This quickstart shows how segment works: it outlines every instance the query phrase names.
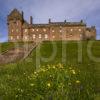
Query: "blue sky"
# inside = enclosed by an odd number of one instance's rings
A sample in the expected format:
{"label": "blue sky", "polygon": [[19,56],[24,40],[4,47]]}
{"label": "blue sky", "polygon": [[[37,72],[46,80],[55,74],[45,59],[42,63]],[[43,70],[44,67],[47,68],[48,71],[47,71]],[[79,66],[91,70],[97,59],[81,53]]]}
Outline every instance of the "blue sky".
{"label": "blue sky", "polygon": [[49,18],[51,18],[53,22],[54,21],[64,21],[66,19],[68,21],[80,21],[82,19],[86,22],[88,26],[96,26],[97,32],[97,39],[100,39],[100,0],[0,0],[0,42],[3,41],[7,41],[8,37],[6,36],[8,35],[6,22],[7,18],[7,16],[10,12],[12,10],[15,8],[16,8],[21,11],[23,10],[24,11],[24,15],[26,20],[29,21],[29,18],[32,14],[34,21],[32,22],[37,23],[47,23]]}

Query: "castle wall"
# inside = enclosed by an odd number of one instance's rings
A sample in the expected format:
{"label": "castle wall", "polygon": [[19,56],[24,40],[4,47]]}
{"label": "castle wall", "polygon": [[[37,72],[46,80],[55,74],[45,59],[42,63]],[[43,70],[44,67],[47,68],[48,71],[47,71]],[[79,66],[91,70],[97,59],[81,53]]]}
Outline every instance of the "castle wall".
{"label": "castle wall", "polygon": [[95,27],[92,27],[88,28],[85,23],[81,20],[81,22],[65,22],[67,21],[61,22],[51,22],[50,18],[48,24],[33,24],[32,22],[32,18],[31,16],[30,23],[30,24],[25,21],[23,17],[23,12],[21,15],[15,8],[15,10],[11,12],[11,13],[8,17],[8,37],[9,41],[42,41],[49,40],[53,41],[58,40],[81,40],[92,39],[96,39],[96,31]]}

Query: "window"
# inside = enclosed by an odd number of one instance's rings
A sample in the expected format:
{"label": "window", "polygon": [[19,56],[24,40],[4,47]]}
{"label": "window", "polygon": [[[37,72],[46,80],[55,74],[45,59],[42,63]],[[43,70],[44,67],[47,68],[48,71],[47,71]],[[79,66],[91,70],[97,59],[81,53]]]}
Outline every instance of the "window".
{"label": "window", "polygon": [[16,29],[16,32],[18,32],[18,29]]}
{"label": "window", "polygon": [[44,32],[46,32],[46,29],[43,29]]}
{"label": "window", "polygon": [[71,29],[71,33],[73,30],[74,29]]}
{"label": "window", "polygon": [[54,30],[51,31],[54,32]]}
{"label": "window", "polygon": [[39,38],[41,38],[41,34],[39,34]]}
{"label": "window", "polygon": [[10,39],[13,40],[13,36],[11,36]]}
{"label": "window", "polygon": [[60,34],[62,31],[63,30],[60,30]]}
{"label": "window", "polygon": [[52,37],[55,38],[55,36]]}
{"label": "window", "polygon": [[34,29],[31,30],[34,32]]}
{"label": "window", "polygon": [[45,35],[45,39],[49,38],[48,37],[46,33]]}
{"label": "window", "polygon": [[17,39],[19,39],[19,36],[17,36]]}
{"label": "window", "polygon": [[81,31],[81,29],[78,30]]}
{"label": "window", "polygon": [[35,37],[35,33],[33,36],[34,40],[36,36]]}
{"label": "window", "polygon": [[14,31],[12,28],[12,33]]}
{"label": "window", "polygon": [[38,30],[39,29],[35,30],[38,31]]}
{"label": "window", "polygon": [[70,36],[73,36],[71,33]]}
{"label": "window", "polygon": [[29,39],[27,38],[29,37],[25,36],[25,40]]}
{"label": "window", "polygon": [[29,30],[25,29],[25,33],[26,32]]}
{"label": "window", "polygon": [[18,23],[17,21],[17,25],[18,27]]}
{"label": "window", "polygon": [[80,37],[82,37],[82,34],[80,34]]}

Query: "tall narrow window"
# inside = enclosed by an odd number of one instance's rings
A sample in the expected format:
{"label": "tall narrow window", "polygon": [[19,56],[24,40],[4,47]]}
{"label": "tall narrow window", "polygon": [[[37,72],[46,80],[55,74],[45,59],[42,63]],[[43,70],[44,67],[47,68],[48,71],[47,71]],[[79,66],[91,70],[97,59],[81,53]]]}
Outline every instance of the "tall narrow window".
{"label": "tall narrow window", "polygon": [[47,33],[46,35],[45,33],[45,39],[49,38],[48,37]]}
{"label": "tall narrow window", "polygon": [[18,32],[18,29],[16,29],[16,32]]}
{"label": "tall narrow window", "polygon": [[34,32],[34,29],[31,30]]}
{"label": "tall narrow window", "polygon": [[39,38],[41,38],[41,34],[39,34]]}
{"label": "tall narrow window", "polygon": [[62,31],[63,30],[60,30],[60,34]]}
{"label": "tall narrow window", "polygon": [[46,32],[46,29],[43,29],[44,32]]}
{"label": "tall narrow window", "polygon": [[11,36],[10,39],[13,40],[13,36]]}
{"label": "tall narrow window", "polygon": [[25,40],[29,39],[27,38],[29,37],[25,36]]}
{"label": "tall narrow window", "polygon": [[74,29],[71,29],[71,33],[73,30]]}
{"label": "tall narrow window", "polygon": [[35,31],[40,31],[38,29]]}
{"label": "tall narrow window", "polygon": [[26,32],[29,30],[25,29],[25,33]]}
{"label": "tall narrow window", "polygon": [[78,30],[81,31],[81,29]]}
{"label": "tall narrow window", "polygon": [[13,32],[14,32],[13,28],[12,31]]}
{"label": "tall narrow window", "polygon": [[19,39],[19,36],[17,36],[17,39]]}
{"label": "tall narrow window", "polygon": [[54,34],[53,37],[54,38],[55,38]]}
{"label": "tall narrow window", "polygon": [[36,35],[34,33],[33,38],[34,40],[36,36]]}
{"label": "tall narrow window", "polygon": [[51,31],[54,33],[54,30]]}

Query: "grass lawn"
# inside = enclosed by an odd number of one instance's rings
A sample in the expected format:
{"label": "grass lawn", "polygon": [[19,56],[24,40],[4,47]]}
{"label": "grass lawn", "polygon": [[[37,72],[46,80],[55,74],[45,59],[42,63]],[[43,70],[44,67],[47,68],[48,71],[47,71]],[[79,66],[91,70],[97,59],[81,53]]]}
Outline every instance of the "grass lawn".
{"label": "grass lawn", "polygon": [[[47,41],[42,43],[35,49],[34,49],[30,56],[23,61],[15,63],[16,64],[10,64],[2,66],[1,65],[0,72],[0,97],[3,98],[5,99],[3,100],[31,100],[33,96],[35,99],[36,100],[43,100],[48,98],[48,96],[54,94],[54,97],[56,97],[58,93],[58,95],[62,96],[62,98],[58,100],[65,100],[67,99],[63,98],[64,95],[59,93],[63,90],[65,94],[66,92],[66,88],[70,89],[68,91],[68,95],[73,95],[73,98],[68,98],[68,100],[99,100],[100,98],[99,92],[97,91],[100,91],[100,84],[99,86],[100,80],[100,62],[93,61],[88,55],[87,51],[87,47],[91,47],[90,46],[88,41],[82,41],[82,42],[80,45],[79,43],[80,47],[78,50],[78,46],[77,41],[63,42],[60,41],[56,42],[57,41],[51,42]],[[66,85],[68,81],[65,81],[65,76],[67,76],[61,72],[64,71],[65,73],[66,69],[68,71],[67,75],[69,78],[67,79],[72,81],[71,85],[76,87],[77,86],[73,83],[77,78],[81,81],[84,88],[81,93],[79,89],[77,89],[74,91],[72,87],[68,86],[67,88]],[[100,41],[93,41],[93,45],[91,50],[92,54],[96,57],[100,57]],[[47,79],[52,74],[54,78],[54,80],[52,80],[53,84],[52,88],[51,89],[44,86],[45,83]],[[53,67],[55,69],[51,71],[52,67],[50,68],[51,73],[50,74],[48,70],[49,68],[47,66],[56,66],[60,63],[61,65],[62,63],[65,70],[58,71],[61,69]],[[13,45],[12,43],[6,43],[1,47],[3,47],[2,52],[14,46]],[[65,87],[60,89],[59,90],[56,84],[57,82],[57,85],[61,79]],[[69,74],[72,69],[76,70],[75,71],[76,74],[79,69],[80,73],[81,74],[78,74],[77,73],[74,78],[73,76]],[[53,59],[43,61],[43,58],[49,58],[52,54],[52,53],[56,54],[55,55]],[[42,73],[37,71],[43,67],[42,71],[44,72]],[[78,55],[79,53],[79,57],[83,60],[78,61]],[[59,75],[62,75],[63,79],[58,78]],[[35,79],[30,80],[34,75]],[[54,51],[56,51],[57,52],[53,52],[53,46],[54,44]],[[30,87],[29,86],[30,83],[33,87],[34,88]],[[56,93],[54,90],[56,87]],[[50,86],[49,82],[47,85]],[[38,74],[40,76],[37,76],[37,72]],[[50,96],[48,100],[52,100],[50,99]],[[63,56],[63,61],[62,58],[62,54]],[[33,86],[31,83],[34,83]],[[35,95],[35,96],[33,95],[34,93]],[[81,56],[82,53],[82,58]],[[35,83],[35,88],[34,86]],[[92,98],[95,97],[94,99]],[[81,49],[82,47],[82,51]],[[46,69],[46,73],[45,71]],[[56,71],[57,69],[57,73]],[[35,94],[34,92],[35,90]]]}
{"label": "grass lawn", "polygon": [[15,48],[23,45],[23,42],[17,42],[19,43],[15,42],[16,43],[12,42],[7,42],[5,43],[0,43],[0,53],[3,53],[13,48]]}

